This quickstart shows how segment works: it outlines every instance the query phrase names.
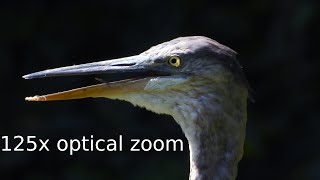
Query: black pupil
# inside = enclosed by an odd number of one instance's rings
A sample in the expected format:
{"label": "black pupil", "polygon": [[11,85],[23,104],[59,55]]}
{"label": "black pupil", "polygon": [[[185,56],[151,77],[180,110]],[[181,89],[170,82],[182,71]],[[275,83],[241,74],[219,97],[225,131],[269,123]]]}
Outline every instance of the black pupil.
{"label": "black pupil", "polygon": [[176,64],[177,60],[176,58],[172,58],[171,61],[171,63]]}

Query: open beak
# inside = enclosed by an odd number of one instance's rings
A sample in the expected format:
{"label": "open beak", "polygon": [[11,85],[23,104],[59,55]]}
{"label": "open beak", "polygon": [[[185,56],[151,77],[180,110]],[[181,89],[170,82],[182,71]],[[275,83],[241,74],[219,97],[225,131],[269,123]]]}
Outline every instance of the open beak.
{"label": "open beak", "polygon": [[113,82],[108,83],[108,82],[95,85],[70,90],[51,94],[38,96],[28,97],[24,98],[28,101],[47,101],[62,100],[77,99],[91,97],[105,97],[109,98],[121,96],[123,94],[127,94],[129,93],[143,91],[147,84],[150,79],[155,76],[164,76],[169,74],[164,72],[159,71],[152,65],[152,61],[148,57],[140,55],[136,55],[138,56],[134,56],[98,62],[70,66],[46,70],[30,74],[23,76],[24,79],[28,79],[50,77],[59,76],[82,75],[94,74],[109,73],[121,73],[134,72],[138,74],[138,78],[129,79]]}

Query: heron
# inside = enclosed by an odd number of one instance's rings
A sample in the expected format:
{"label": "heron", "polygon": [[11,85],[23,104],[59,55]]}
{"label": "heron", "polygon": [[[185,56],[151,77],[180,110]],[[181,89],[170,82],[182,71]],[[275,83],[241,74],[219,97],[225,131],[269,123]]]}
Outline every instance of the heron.
{"label": "heron", "polygon": [[190,169],[189,180],[234,180],[237,175],[238,164],[242,157],[245,137],[247,114],[248,84],[241,66],[236,58],[236,52],[230,48],[210,38],[202,36],[189,36],[174,39],[154,46],[138,55],[96,62],[50,69],[29,74],[22,77],[26,79],[60,76],[81,75],[108,73],[128,73],[133,76],[128,79],[124,79],[111,82],[102,82],[98,84],[45,95],[38,95],[24,98],[28,101],[46,101],[75,99],[93,97],[103,97],[111,99],[123,100],[156,113],[170,115],[180,126],[188,142],[190,155]]}

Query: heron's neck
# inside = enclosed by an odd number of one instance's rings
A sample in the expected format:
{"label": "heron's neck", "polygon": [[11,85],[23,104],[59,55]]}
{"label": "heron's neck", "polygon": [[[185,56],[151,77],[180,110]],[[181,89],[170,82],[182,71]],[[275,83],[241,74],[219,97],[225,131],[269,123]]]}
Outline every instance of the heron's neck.
{"label": "heron's neck", "polygon": [[237,173],[237,166],[243,154],[243,147],[245,136],[246,112],[246,96],[237,100],[239,102],[233,102],[229,99],[216,99],[213,94],[201,96],[197,100],[193,99],[187,103],[183,102],[177,106],[178,110],[181,114],[177,114],[175,118],[182,128],[189,142],[190,156],[190,180],[234,180]]}
{"label": "heron's neck", "polygon": [[[243,87],[239,86],[234,83],[226,83],[225,85],[215,86],[216,85],[202,87],[198,86],[182,91],[175,91],[173,90],[169,93],[164,94],[158,93],[141,93],[126,95],[117,98],[128,101],[134,104],[148,109],[157,113],[162,113],[171,115],[181,127],[189,143],[190,155],[190,180],[234,180],[237,173],[237,166],[243,154],[243,146],[245,137],[246,115],[247,89]],[[202,81],[193,81],[197,83]]]}

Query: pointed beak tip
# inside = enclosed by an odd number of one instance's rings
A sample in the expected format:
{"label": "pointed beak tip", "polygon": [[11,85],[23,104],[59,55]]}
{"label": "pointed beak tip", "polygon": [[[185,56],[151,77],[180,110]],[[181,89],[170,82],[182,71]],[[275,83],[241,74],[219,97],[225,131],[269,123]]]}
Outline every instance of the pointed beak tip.
{"label": "pointed beak tip", "polygon": [[40,101],[44,98],[41,98],[41,96],[35,96],[31,97],[27,97],[26,96],[25,101]]}
{"label": "pointed beak tip", "polygon": [[25,79],[31,79],[33,78],[29,75],[23,75],[22,78]]}
{"label": "pointed beak tip", "polygon": [[34,97],[25,97],[25,101],[34,101]]}
{"label": "pointed beak tip", "polygon": [[25,97],[25,101],[32,101],[33,98],[31,97]]}

